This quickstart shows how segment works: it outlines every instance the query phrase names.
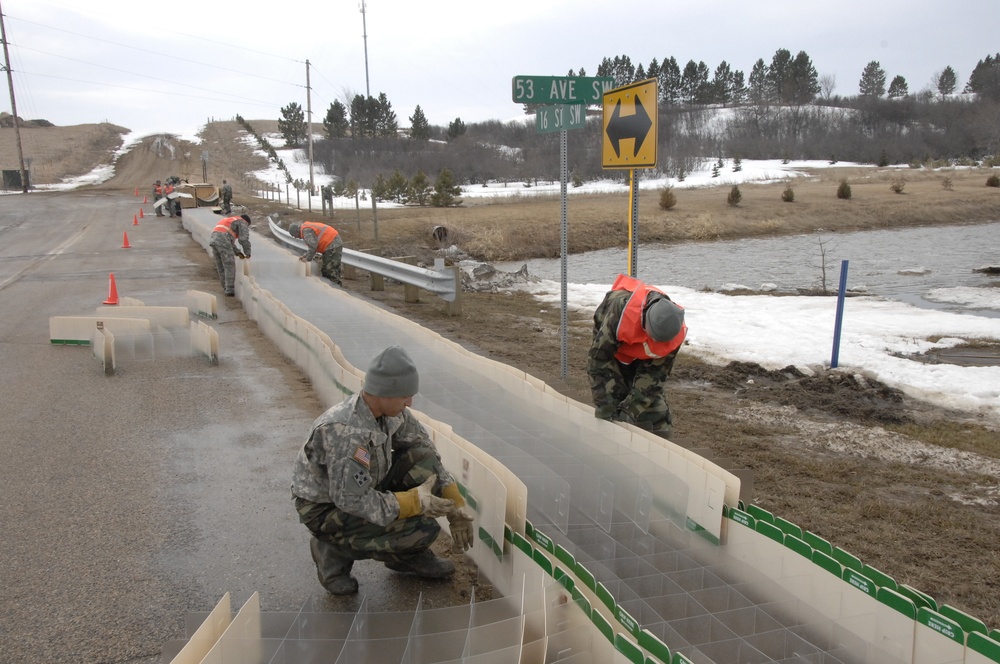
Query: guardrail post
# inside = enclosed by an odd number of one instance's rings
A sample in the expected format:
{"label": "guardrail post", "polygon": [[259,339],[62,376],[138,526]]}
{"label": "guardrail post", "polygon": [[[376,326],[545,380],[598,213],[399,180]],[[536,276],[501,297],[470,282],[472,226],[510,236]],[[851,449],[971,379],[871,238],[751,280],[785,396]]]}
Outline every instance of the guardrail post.
{"label": "guardrail post", "polygon": [[[419,290],[417,286],[409,284],[404,284],[404,301],[407,303],[420,303]],[[405,263],[409,265],[417,265],[417,260],[416,256],[395,257],[394,259]]]}
{"label": "guardrail post", "polygon": [[461,295],[461,276],[460,269],[457,265],[450,268],[454,274],[455,284],[455,299],[451,302],[446,302],[445,312],[447,316],[452,317],[462,316]]}

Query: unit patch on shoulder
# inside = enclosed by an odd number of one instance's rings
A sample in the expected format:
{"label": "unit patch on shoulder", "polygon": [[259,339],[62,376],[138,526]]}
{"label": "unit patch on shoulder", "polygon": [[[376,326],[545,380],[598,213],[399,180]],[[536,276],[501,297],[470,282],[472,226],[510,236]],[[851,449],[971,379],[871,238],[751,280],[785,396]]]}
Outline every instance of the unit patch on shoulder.
{"label": "unit patch on shoulder", "polygon": [[359,487],[364,487],[371,482],[372,479],[368,472],[364,470],[358,470],[353,477],[357,483]]}
{"label": "unit patch on shoulder", "polygon": [[353,454],[352,458],[366,468],[370,468],[370,459],[371,459],[369,451],[363,447],[359,446]]}

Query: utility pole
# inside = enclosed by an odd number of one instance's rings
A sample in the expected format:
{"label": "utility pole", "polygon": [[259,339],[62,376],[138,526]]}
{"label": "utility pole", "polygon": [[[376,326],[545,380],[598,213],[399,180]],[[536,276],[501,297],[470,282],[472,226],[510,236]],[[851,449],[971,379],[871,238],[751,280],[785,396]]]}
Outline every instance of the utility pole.
{"label": "utility pole", "polygon": [[23,193],[27,193],[29,184],[25,164],[20,133],[19,120],[16,105],[12,74],[10,67],[10,62],[8,46],[3,18],[2,6],[0,6],[0,42],[2,42],[5,62],[5,69],[7,76],[13,119],[13,124],[15,131],[20,171],[22,190]]}
{"label": "utility pole", "polygon": [[309,67],[310,63],[308,59],[305,61],[306,69],[307,111],[307,131],[308,149],[309,171],[309,186],[310,202],[314,191],[313,158],[313,142],[312,121],[311,98],[310,75]]}
{"label": "utility pole", "polygon": [[364,50],[365,64],[366,86],[366,99],[370,97],[369,75],[368,62],[367,41],[366,18],[366,0],[361,0],[360,12],[361,12],[363,20],[363,34]]}

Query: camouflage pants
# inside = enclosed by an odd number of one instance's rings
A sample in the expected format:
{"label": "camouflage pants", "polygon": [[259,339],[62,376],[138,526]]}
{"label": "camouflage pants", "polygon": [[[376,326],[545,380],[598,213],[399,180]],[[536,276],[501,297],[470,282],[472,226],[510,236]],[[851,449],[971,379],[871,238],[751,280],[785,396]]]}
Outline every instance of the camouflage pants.
{"label": "camouflage pants", "polygon": [[615,413],[610,419],[625,422],[667,438],[672,434],[672,416],[664,393],[663,384],[666,376],[654,376],[647,374],[636,374],[631,365],[622,365],[622,372],[625,377],[627,394],[619,403]]}
{"label": "camouflage pants", "polygon": [[232,199],[231,195],[224,195],[223,197],[222,206],[225,213],[227,214],[231,213],[231,207]]}
{"label": "camouflage pants", "polygon": [[321,272],[322,276],[339,285],[342,285],[341,271],[342,265],[343,242],[339,234],[321,256]]}
{"label": "camouflage pants", "polygon": [[228,233],[213,232],[210,242],[220,282],[227,294],[234,292],[236,266],[235,265],[235,249]]}
{"label": "camouflage pants", "polygon": [[[345,573],[353,560],[373,559],[385,562],[395,562],[428,549],[441,531],[436,519],[419,516],[396,520],[385,526],[381,526],[344,511],[329,503],[316,503],[296,497],[293,501],[300,520],[323,545],[323,549],[341,558],[347,563]],[[388,476],[374,488],[380,491],[405,491],[421,484],[433,473],[433,465],[436,459],[433,450],[417,447],[394,456]]]}

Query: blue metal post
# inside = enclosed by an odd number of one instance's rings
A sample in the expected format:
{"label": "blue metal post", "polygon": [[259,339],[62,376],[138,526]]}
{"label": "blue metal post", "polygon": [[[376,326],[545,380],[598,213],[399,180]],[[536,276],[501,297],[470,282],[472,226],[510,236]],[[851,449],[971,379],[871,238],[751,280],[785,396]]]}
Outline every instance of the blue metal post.
{"label": "blue metal post", "polygon": [[841,270],[838,294],[833,346],[831,360],[831,368],[837,368],[839,360],[839,351],[843,318],[844,305],[846,294],[848,267],[849,260],[843,260],[841,264]]}

